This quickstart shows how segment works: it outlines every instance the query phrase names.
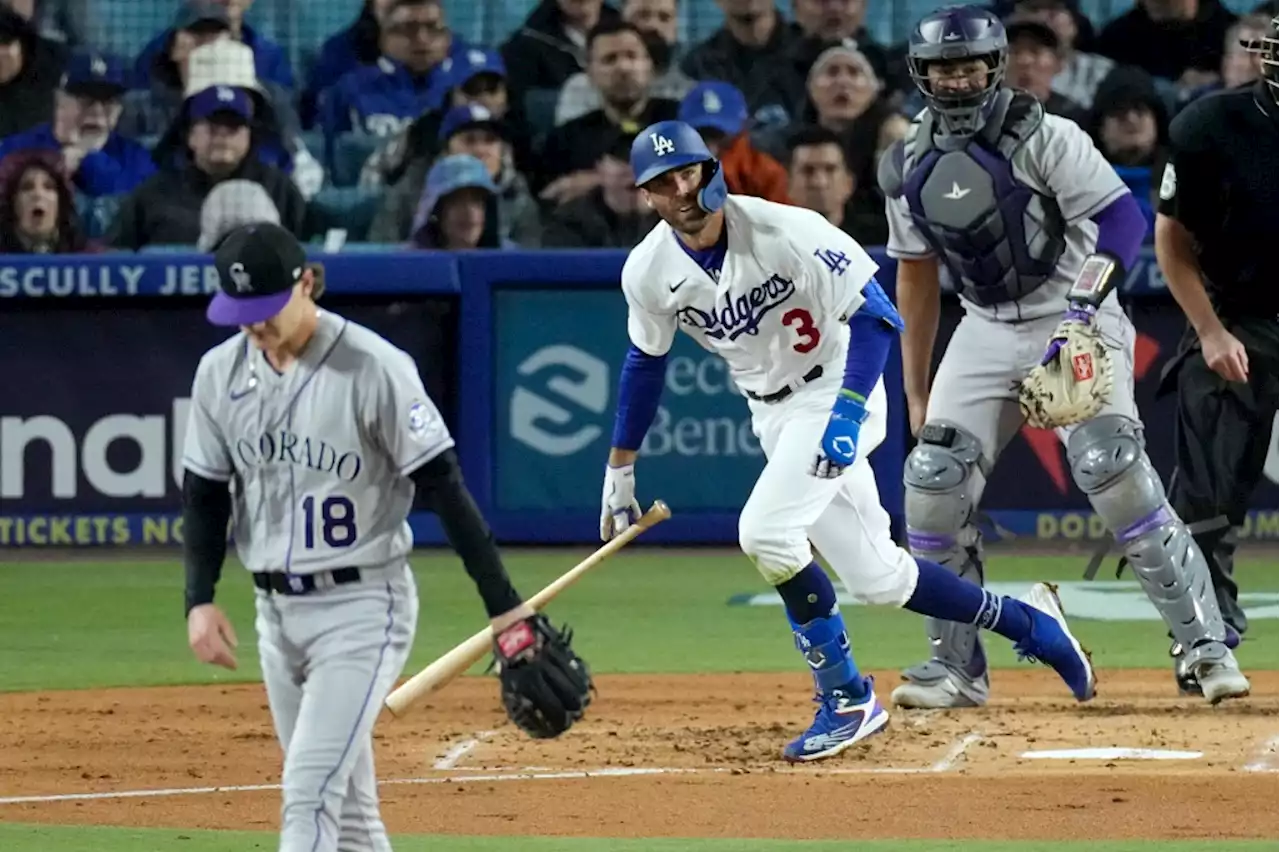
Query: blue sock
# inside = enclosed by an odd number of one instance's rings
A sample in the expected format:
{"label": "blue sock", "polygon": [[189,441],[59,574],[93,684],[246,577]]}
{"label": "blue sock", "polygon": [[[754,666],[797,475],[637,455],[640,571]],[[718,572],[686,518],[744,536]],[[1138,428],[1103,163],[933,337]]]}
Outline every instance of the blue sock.
{"label": "blue sock", "polygon": [[1031,615],[1021,602],[1007,596],[998,596],[930,561],[916,558],[919,571],[916,587],[911,598],[904,605],[906,609],[924,615],[951,621],[978,625],[1016,642],[1029,636],[1032,624]]}
{"label": "blue sock", "polygon": [[865,697],[866,686],[853,658],[846,626],[836,604],[835,590],[826,574],[816,562],[812,562],[794,577],[777,587],[784,601],[797,648],[805,658],[813,674],[816,689],[824,695],[835,689],[840,689],[856,699]]}

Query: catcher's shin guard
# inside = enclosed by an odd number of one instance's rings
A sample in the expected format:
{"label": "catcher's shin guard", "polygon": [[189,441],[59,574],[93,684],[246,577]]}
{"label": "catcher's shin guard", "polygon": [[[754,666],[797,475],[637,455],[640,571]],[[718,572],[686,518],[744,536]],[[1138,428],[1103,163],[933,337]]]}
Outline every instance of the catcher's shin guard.
{"label": "catcher's shin guard", "polygon": [[[971,519],[985,481],[981,468],[982,456],[979,440],[961,428],[943,423],[926,423],[918,444],[906,461],[904,476],[909,548],[914,556],[930,560],[979,585],[984,582],[980,536]],[[891,700],[899,706],[935,708],[980,706],[986,702],[989,690],[986,660],[977,625],[926,618],[926,627],[932,659],[903,671],[904,684],[895,689]]]}
{"label": "catcher's shin guard", "polygon": [[1166,623],[1175,641],[1185,650],[1180,665],[1189,672],[1225,674],[1212,697],[1206,689],[1206,697],[1212,701],[1248,693],[1248,686],[1225,643],[1226,628],[1215,594],[1207,562],[1188,529],[1166,502],[1164,487],[1145,454],[1140,424],[1121,415],[1106,415],[1083,424],[1071,433],[1067,449],[1074,480],[1089,498],[1096,512],[1113,532],[1141,586]]}

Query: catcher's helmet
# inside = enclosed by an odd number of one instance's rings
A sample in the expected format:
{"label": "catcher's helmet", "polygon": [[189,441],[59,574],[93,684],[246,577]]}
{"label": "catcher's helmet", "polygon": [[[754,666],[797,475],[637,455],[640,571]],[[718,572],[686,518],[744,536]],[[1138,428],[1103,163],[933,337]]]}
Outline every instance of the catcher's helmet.
{"label": "catcher's helmet", "polygon": [[636,135],[631,147],[630,162],[638,188],[665,173],[699,163],[708,163],[704,171],[702,187],[697,196],[697,203],[705,212],[714,213],[723,206],[728,190],[720,164],[711,153],[698,131],[688,124],[680,121],[662,121],[649,126]]}
{"label": "catcher's helmet", "polygon": [[1240,42],[1250,52],[1258,55],[1261,61],[1263,78],[1266,82],[1273,99],[1280,101],[1280,17],[1273,17],[1268,30],[1262,39]]}
{"label": "catcher's helmet", "polygon": [[[912,81],[921,92],[928,107],[938,119],[940,129],[953,135],[971,135],[980,128],[990,105],[1004,78],[1008,55],[1008,41],[1004,26],[994,14],[977,5],[945,7],[922,18],[909,36],[907,64]],[[960,61],[981,58],[989,68],[985,85],[981,90],[952,93],[935,93],[927,77],[930,63]]]}

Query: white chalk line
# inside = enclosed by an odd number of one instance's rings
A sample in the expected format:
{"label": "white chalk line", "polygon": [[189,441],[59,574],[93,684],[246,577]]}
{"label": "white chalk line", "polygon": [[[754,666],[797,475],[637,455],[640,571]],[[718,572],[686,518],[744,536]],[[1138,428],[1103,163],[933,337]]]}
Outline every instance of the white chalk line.
{"label": "white chalk line", "polygon": [[943,773],[951,770],[964,755],[970,746],[982,740],[984,735],[977,731],[971,731],[953,743],[946,753],[929,768],[930,773]]}
{"label": "white chalk line", "polygon": [[1253,759],[1243,767],[1244,771],[1251,772],[1277,772],[1280,746],[1280,736],[1272,736],[1255,750]]}
{"label": "white chalk line", "polygon": [[456,742],[448,748],[444,754],[434,762],[433,768],[437,770],[450,770],[456,767],[458,761],[469,753],[485,740],[495,735],[496,731],[479,731],[469,737]]}

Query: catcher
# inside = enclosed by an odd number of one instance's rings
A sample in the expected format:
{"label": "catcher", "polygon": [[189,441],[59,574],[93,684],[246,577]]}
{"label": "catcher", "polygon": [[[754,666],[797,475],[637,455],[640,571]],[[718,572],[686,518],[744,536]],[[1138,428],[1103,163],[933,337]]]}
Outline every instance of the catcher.
{"label": "catcher", "polygon": [[[919,22],[909,40],[908,71],[927,104],[902,140],[887,151],[878,168],[891,232],[886,251],[898,261],[897,300],[906,328],[902,343],[904,376],[911,426],[919,441],[905,464],[906,512],[910,552],[981,583],[983,575],[981,536],[973,521],[985,483],[1002,451],[1024,422],[1056,430],[1066,447],[1073,478],[1121,545],[1140,583],[1182,647],[1190,649],[1180,662],[1212,703],[1250,690],[1229,647],[1205,558],[1167,501],[1161,480],[1148,460],[1133,394],[1134,330],[1113,291],[1137,256],[1146,221],[1131,194],[1085,133],[1071,121],[1047,114],[1033,96],[1001,86],[1008,55],[1006,34],[999,19],[978,6],[939,9]],[[946,708],[984,705],[990,693],[986,659],[975,627],[933,620],[928,624],[933,658],[908,670],[891,698],[901,707]],[[939,319],[941,270],[946,270],[967,311],[943,356],[931,389],[929,372]]]}

